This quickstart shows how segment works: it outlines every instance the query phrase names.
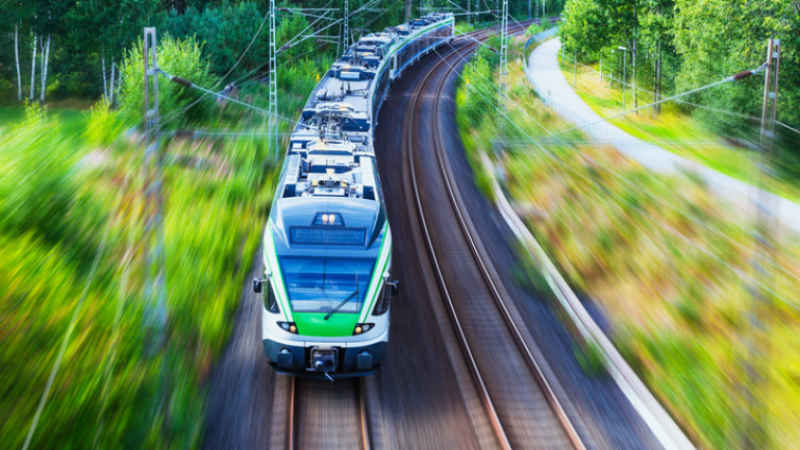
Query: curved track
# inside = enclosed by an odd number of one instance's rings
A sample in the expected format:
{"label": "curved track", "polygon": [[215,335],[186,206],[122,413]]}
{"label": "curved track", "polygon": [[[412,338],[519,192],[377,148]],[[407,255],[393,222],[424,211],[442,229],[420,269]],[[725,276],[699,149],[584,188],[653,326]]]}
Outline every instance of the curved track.
{"label": "curved track", "polygon": [[[420,226],[447,310],[498,443],[503,448],[585,448],[555,396],[514,321],[509,314],[502,296],[492,278],[467,226],[454,193],[449,169],[446,165],[439,124],[439,103],[450,74],[458,64],[474,51],[474,44],[443,57],[417,86],[406,116],[404,135],[404,149],[409,181]],[[416,138],[433,135],[433,145],[417,145]],[[427,125],[433,128],[428,134],[422,131]],[[430,120],[425,114],[434,114]]]}
{"label": "curved track", "polygon": [[[344,380],[333,383],[298,380],[293,388],[291,377],[274,375],[260,354],[260,302],[245,283],[245,294],[234,334],[212,383],[212,398],[205,441],[206,448],[509,448],[565,448],[582,446],[573,433],[575,427],[588,447],[615,448],[651,448],[649,435],[611,383],[583,374],[571,354],[571,340],[546,305],[510,282],[508,272],[514,268],[512,245],[492,218],[493,210],[477,192],[453,122],[452,78],[475,43],[462,37],[421,60],[390,91],[376,131],[376,151],[393,231],[399,236],[393,257],[394,275],[403,281],[400,296],[393,300],[390,354],[383,368],[367,380]],[[470,366],[474,364],[484,385],[481,389]],[[555,377],[562,382],[550,385],[555,396],[544,386]],[[554,403],[556,397],[564,402],[568,415]],[[565,417],[577,420],[571,432]],[[463,337],[472,355],[465,358]],[[453,317],[457,318],[462,332],[456,332]],[[260,260],[256,258],[254,272],[260,271]],[[534,341],[542,347],[548,367]],[[432,253],[441,264],[434,267]],[[478,40],[487,32],[473,33]]]}

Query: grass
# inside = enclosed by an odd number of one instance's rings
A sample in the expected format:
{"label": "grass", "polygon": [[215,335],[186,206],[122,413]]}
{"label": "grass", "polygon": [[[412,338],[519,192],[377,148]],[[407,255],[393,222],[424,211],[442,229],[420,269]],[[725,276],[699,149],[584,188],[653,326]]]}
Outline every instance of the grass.
{"label": "grass", "polygon": [[[715,200],[700,181],[684,174],[671,176],[653,174],[621,156],[612,148],[583,144],[554,144],[546,140],[545,128],[553,130],[569,127],[532,94],[518,61],[510,58],[510,96],[507,131],[507,149],[495,158],[504,170],[504,184],[527,224],[575,289],[593,299],[610,320],[612,341],[697,445],[706,448],[738,447],[748,429],[746,389],[753,389],[759,401],[758,423],[768,431],[764,448],[793,448],[800,435],[795,425],[800,419],[800,363],[800,301],[795,294],[800,288],[800,243],[793,236],[783,236],[771,246],[769,268],[756,287],[768,301],[755,308],[750,290],[751,261],[758,255],[751,228],[742,228],[735,214]],[[476,95],[488,87],[462,83],[457,93],[457,117],[468,153],[488,152],[496,135],[491,105],[477,101]],[[747,362],[753,363],[765,382],[752,385],[745,371]],[[596,366],[596,357],[576,351],[576,357],[588,371]],[[749,326],[749,313],[755,310],[765,325],[764,333]],[[755,357],[746,352],[748,339],[754,339],[760,354]],[[481,73],[483,63],[472,61],[464,74]],[[698,139],[687,130],[681,130],[680,139]],[[574,132],[572,142],[586,142],[586,138]],[[494,81],[493,70],[483,75]]]}
{"label": "grass", "polygon": [[[86,124],[86,118],[88,113],[88,109],[79,109],[71,108],[56,107],[48,109],[51,114],[58,119],[59,124],[58,131],[62,132],[66,135],[81,135]],[[0,133],[9,132],[9,128],[15,124],[21,122],[25,116],[25,106],[5,106],[0,108]]]}
{"label": "grass", "polygon": [[[231,332],[245,277],[259,245],[281,161],[264,165],[283,152],[269,149],[264,138],[189,139],[164,137],[163,212],[166,321],[159,339],[156,301],[146,293],[149,266],[145,254],[153,246],[144,229],[146,213],[143,192],[143,147],[137,134],[125,132],[135,120],[101,102],[89,108],[75,100],[47,110],[35,103],[26,107],[0,107],[0,253],[0,364],[4,369],[0,382],[0,448],[21,448],[74,314],[77,321],[31,444],[32,448],[136,447],[159,448],[196,448],[202,445],[208,382]],[[281,116],[296,118],[315,84],[315,76],[330,66],[330,56],[322,55],[287,66],[279,80]],[[209,101],[209,118],[195,127],[264,131],[267,119],[248,110]],[[267,86],[251,83],[240,86],[240,100],[264,106]],[[292,123],[279,122],[281,133],[290,131]]]}
{"label": "grass", "polygon": [[[753,156],[751,151],[723,138],[693,118],[674,103],[667,103],[662,106],[662,113],[656,116],[651,109],[642,110],[638,114],[632,113],[620,118],[612,119],[611,123],[633,136],[660,146],[665,149],[742,181],[754,183]],[[601,82],[596,66],[590,68],[579,66],[576,93],[597,113],[602,117],[609,117],[622,113],[622,92],[619,84],[606,78]],[[795,201],[800,201],[800,182],[783,177],[768,180],[766,187],[772,191]],[[574,67],[571,60],[562,61],[562,72],[566,79],[572,83],[574,79]],[[639,89],[638,94],[638,105],[644,105],[653,102],[653,95]],[[629,88],[626,92],[626,109],[633,108],[633,91]],[[749,130],[756,136],[758,129]]]}
{"label": "grass", "polygon": [[[114,125],[115,115],[100,107],[90,114],[82,113],[83,123],[63,111],[53,114],[34,105],[0,140],[0,250],[4,255],[0,263],[0,363],[4,368],[0,388],[0,448],[21,448],[64,337],[79,304],[83,304],[32,444],[33,448],[98,446],[107,447],[189,448],[199,446],[203,429],[206,383],[230,333],[244,278],[259,242],[277,171],[261,172],[261,162],[269,155],[266,146],[258,140],[164,142],[167,153],[192,155],[212,162],[202,167],[168,166],[164,172],[164,214],[167,319],[163,351],[152,350],[154,332],[144,284],[148,241],[143,239],[142,154],[139,143],[120,137],[110,140],[93,134]],[[163,391],[166,407],[157,409]],[[98,270],[91,270],[96,257]]]}

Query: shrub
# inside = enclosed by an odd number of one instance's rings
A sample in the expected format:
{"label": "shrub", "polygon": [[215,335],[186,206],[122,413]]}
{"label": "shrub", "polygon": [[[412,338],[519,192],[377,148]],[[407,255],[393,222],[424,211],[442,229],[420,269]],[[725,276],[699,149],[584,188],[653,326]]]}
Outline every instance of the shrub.
{"label": "shrub", "polygon": [[[158,44],[157,59],[159,68],[169,74],[184,78],[199,86],[212,88],[215,79],[209,72],[209,63],[202,57],[200,46],[194,37],[183,40],[176,40],[168,35],[161,38]],[[172,113],[187,108],[167,123],[162,120],[162,124],[170,130],[190,122],[198,122],[207,118],[214,101],[208,98],[194,103],[203,93],[198,90],[168,82],[166,78],[159,76],[159,112],[162,118],[166,118]],[[127,123],[141,123],[143,118],[143,70],[142,41],[140,40],[129,51],[120,69],[122,80],[122,85],[119,105],[122,116]]]}
{"label": "shrub", "polygon": [[92,107],[90,117],[84,134],[84,138],[86,142],[95,147],[109,147],[113,142],[123,131],[124,125],[120,119],[119,113],[110,109],[110,104],[108,100],[104,98]]}

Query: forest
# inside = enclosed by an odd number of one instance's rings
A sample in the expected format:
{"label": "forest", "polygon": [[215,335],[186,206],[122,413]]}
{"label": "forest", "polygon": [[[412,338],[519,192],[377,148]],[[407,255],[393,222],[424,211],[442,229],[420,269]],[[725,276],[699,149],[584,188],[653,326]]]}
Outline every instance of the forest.
{"label": "forest", "polygon": [[[800,111],[795,107],[800,99],[800,51],[800,2],[793,0],[570,0],[565,4],[563,32],[565,54],[578,56],[578,62],[589,64],[602,64],[619,79],[626,78],[636,89],[654,93],[654,99],[666,98],[677,93],[686,92],[744,71],[757,69],[766,61],[767,39],[779,39],[782,46],[780,66],[777,163],[784,176],[796,178],[800,175],[800,141],[796,130],[800,128]],[[720,135],[756,142],[763,97],[763,81],[756,83],[729,83],[692,96],[677,106],[690,113]]]}
{"label": "forest", "polygon": [[[143,26],[156,27],[160,35],[168,34],[177,40],[194,36],[201,45],[204,58],[209,61],[212,75],[223,76],[234,64],[264,20],[269,2],[226,0],[39,0],[35,1],[3,0],[0,4],[0,35],[3,41],[0,52],[0,102],[7,103],[26,99],[42,101],[74,97],[98,99],[102,94],[113,103],[120,85],[120,65],[126,54],[141,37]],[[362,12],[351,17],[350,27],[355,37],[367,30],[375,30],[404,21],[406,7],[402,1],[349,0],[350,12],[367,5]],[[268,40],[265,33],[243,57],[231,75],[233,79],[244,76],[244,81],[264,77],[263,66],[267,60]],[[278,42],[286,42],[309,24],[303,15],[279,12],[277,20],[281,22]],[[277,8],[336,8],[329,17],[339,19],[344,3],[340,0],[318,0],[288,1],[276,2]],[[418,15],[421,8],[447,7],[459,11],[468,7],[466,1],[429,0],[412,3],[412,15]],[[540,14],[543,7],[548,14],[561,10],[564,0],[547,0],[544,6],[540,0],[532,3],[532,15]],[[316,40],[315,45],[336,49],[336,39],[341,33],[341,21],[326,31],[335,40]],[[527,18],[528,2],[511,3],[511,13],[519,19]],[[282,52],[284,61],[302,57],[303,50],[297,48]],[[484,11],[493,9],[493,0],[480,0]],[[493,20],[490,14],[483,14],[478,20],[486,21]],[[316,29],[322,28],[327,22],[323,21],[313,24]],[[306,45],[304,52],[313,50]]]}

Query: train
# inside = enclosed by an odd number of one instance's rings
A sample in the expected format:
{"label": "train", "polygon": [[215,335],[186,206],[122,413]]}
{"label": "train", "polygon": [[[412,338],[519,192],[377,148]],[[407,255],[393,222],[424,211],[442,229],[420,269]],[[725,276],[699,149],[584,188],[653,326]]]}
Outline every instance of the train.
{"label": "train", "polygon": [[389,338],[391,297],[398,294],[399,281],[391,279],[392,235],[387,216],[374,149],[374,132],[379,112],[390,86],[423,56],[448,43],[454,36],[454,16],[450,13],[435,13],[359,38],[329,69],[312,92],[291,134],[263,238],[263,275],[253,280],[253,289],[261,299],[263,353],[277,373],[332,380],[339,378],[371,375],[385,360]]}

